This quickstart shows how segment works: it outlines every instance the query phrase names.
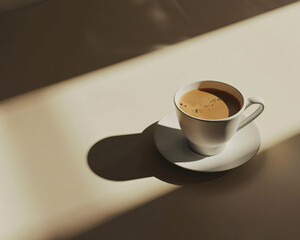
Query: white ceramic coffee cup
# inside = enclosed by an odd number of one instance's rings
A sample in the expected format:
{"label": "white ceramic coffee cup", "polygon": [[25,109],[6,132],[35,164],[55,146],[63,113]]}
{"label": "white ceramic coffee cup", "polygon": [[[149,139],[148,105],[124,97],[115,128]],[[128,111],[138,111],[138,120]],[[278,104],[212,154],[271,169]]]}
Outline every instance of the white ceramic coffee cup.
{"label": "white ceramic coffee cup", "polygon": [[[234,87],[224,82],[208,80],[200,81],[187,84],[177,90],[174,96],[174,100],[177,115],[181,129],[188,141],[189,145],[194,152],[204,155],[215,155],[223,151],[226,145],[226,142],[231,139],[234,134],[252,121],[261,114],[264,109],[264,100],[259,97],[253,97],[245,98],[241,92]],[[180,97],[187,92],[199,88],[214,88],[228,93],[234,96],[239,102],[242,107],[237,113],[227,118],[210,120],[197,118],[190,115],[181,110],[178,104]],[[258,104],[258,108],[249,116],[247,118],[243,119],[242,113],[252,104]]]}

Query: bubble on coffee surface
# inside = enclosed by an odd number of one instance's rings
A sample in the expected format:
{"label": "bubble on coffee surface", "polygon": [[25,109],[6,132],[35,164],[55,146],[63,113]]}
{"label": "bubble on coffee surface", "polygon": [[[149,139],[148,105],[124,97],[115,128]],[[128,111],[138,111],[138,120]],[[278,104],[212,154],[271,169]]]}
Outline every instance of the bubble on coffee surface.
{"label": "bubble on coffee surface", "polygon": [[226,118],[234,114],[239,111],[240,107],[239,102],[231,95],[221,91],[214,89],[195,89],[186,93],[180,98],[179,103],[179,107],[186,113],[194,117],[204,119],[221,119]]}

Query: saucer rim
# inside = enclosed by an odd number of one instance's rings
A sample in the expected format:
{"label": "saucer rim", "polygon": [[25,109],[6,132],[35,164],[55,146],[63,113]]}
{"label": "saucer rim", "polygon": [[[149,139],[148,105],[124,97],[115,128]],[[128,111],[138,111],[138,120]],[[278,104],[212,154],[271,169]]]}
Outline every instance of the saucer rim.
{"label": "saucer rim", "polygon": [[[156,140],[157,138],[157,129],[159,124],[167,115],[172,113],[174,111],[176,116],[176,109],[174,108],[166,113],[159,121],[157,121],[154,131],[154,133],[153,137],[155,145],[160,154],[169,162],[181,168],[192,171],[207,173],[220,172],[228,171],[239,167],[251,160],[259,151],[261,147],[261,134],[259,129],[255,121],[254,120],[248,125],[252,124],[257,130],[259,143],[258,142],[258,147],[256,150],[247,160],[240,164],[236,166],[228,168],[229,169],[215,170],[201,170],[185,167],[187,166],[182,166],[180,163],[182,162],[177,163],[170,160],[161,152],[158,146],[158,144]],[[198,154],[191,150],[189,151],[199,156],[212,157],[210,156],[202,155]],[[179,130],[181,130],[180,127],[179,125]],[[246,117],[244,114],[243,115]],[[200,160],[195,160],[198,161]]]}

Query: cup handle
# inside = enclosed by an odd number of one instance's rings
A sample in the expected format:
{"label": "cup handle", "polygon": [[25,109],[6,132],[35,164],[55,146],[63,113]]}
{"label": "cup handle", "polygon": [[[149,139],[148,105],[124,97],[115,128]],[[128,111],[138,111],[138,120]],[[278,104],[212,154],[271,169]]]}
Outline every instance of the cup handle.
{"label": "cup handle", "polygon": [[258,97],[249,97],[246,101],[246,105],[245,109],[247,109],[250,105],[255,104],[259,104],[258,108],[249,116],[241,122],[238,128],[239,131],[241,129],[251,122],[256,118],[263,112],[264,108],[264,100],[262,98]]}

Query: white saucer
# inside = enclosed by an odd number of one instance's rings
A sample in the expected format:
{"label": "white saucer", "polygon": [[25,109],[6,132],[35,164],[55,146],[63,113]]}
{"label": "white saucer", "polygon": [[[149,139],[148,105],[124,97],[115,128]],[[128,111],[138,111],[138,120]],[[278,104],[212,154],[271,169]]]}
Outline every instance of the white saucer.
{"label": "white saucer", "polygon": [[190,150],[187,144],[187,142],[180,128],[177,118],[175,110],[173,110],[165,115],[158,123],[155,130],[154,139],[156,145],[160,153],[169,161],[181,167],[192,170],[207,172],[214,172],[228,170],[240,166],[252,158],[256,154],[260,147],[261,141],[259,130],[254,121],[249,124],[245,127],[237,132],[227,143],[224,151],[217,155],[211,156],[205,156],[199,155]]}

